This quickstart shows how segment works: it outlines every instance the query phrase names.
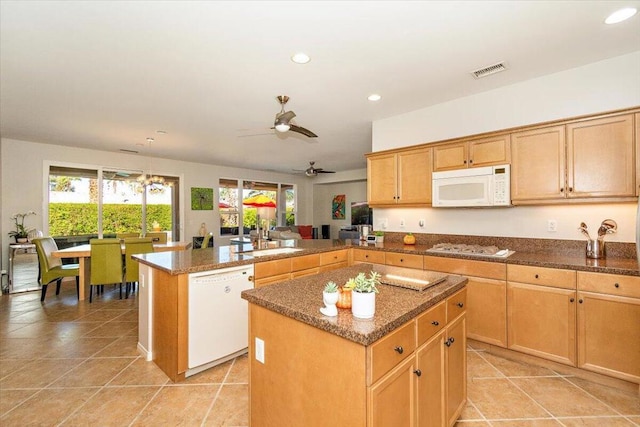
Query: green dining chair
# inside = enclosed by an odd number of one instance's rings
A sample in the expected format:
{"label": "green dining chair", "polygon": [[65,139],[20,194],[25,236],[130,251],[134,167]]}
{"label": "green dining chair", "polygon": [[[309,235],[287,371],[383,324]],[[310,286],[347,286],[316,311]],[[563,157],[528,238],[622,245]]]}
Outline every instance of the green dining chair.
{"label": "green dining chair", "polygon": [[35,244],[38,257],[40,273],[40,282],[42,286],[41,299],[42,303],[46,295],[48,284],[54,281],[57,281],[56,291],[56,295],[59,295],[61,284],[64,277],[76,277],[76,292],[79,297],[79,264],[62,264],[61,259],[53,257],[51,253],[58,250],[57,244],[52,237],[35,238],[31,241]]}
{"label": "green dining chair", "polygon": [[116,238],[120,239],[135,238],[139,237],[141,235],[138,233],[131,233],[127,232],[129,233],[116,233]]}
{"label": "green dining chair", "polygon": [[130,288],[132,294],[135,290],[135,285],[138,281],[139,273],[139,265],[138,261],[132,258],[131,255],[138,254],[150,253],[154,251],[153,242],[151,237],[144,238],[128,238],[124,239],[125,249],[125,267],[126,287],[125,298],[128,298]]}
{"label": "green dining chair", "polygon": [[210,240],[211,240],[211,234],[207,233],[204,237],[200,247],[200,249],[204,249],[208,248]]}
{"label": "green dining chair", "polygon": [[102,239],[90,239],[91,251],[91,263],[90,296],[89,302],[92,303],[93,287],[107,284],[120,284],[120,299],[122,299],[122,287],[124,280],[124,275],[122,253],[120,239],[114,238],[106,238]]}
{"label": "green dining chair", "polygon": [[144,237],[152,238],[153,242],[155,243],[166,244],[167,242],[167,233],[165,232],[147,232]]}

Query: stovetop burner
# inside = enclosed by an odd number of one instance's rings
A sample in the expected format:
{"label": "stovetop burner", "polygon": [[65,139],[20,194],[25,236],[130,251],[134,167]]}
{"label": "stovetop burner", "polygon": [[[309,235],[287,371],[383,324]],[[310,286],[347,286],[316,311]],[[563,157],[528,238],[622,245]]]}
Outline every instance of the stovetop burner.
{"label": "stovetop burner", "polygon": [[440,243],[433,246],[428,252],[453,253],[457,253],[467,255],[471,255],[495,257],[507,257],[515,252],[507,249],[500,249],[496,246],[466,245],[468,244]]}

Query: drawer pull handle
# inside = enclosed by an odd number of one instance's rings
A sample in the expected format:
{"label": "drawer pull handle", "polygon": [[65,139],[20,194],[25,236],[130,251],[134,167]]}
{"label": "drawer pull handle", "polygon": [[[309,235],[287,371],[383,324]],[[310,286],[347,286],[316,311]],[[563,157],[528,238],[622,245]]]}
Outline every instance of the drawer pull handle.
{"label": "drawer pull handle", "polygon": [[619,286],[619,283],[616,283],[614,284],[615,288],[619,288],[620,284]]}
{"label": "drawer pull handle", "polygon": [[460,308],[461,308],[465,305],[461,302],[458,302],[456,305]]}
{"label": "drawer pull handle", "polygon": [[401,258],[400,261],[401,262],[405,261]]}
{"label": "drawer pull handle", "polygon": [[581,305],[583,303],[583,299],[579,299],[578,301]]}
{"label": "drawer pull handle", "polygon": [[535,274],[535,278],[538,279],[539,277],[539,275],[537,274]]}
{"label": "drawer pull handle", "polygon": [[398,346],[393,349],[399,353],[399,354],[403,354],[404,351],[402,346]]}
{"label": "drawer pull handle", "polygon": [[572,303],[576,300],[574,298],[570,298],[570,302]]}
{"label": "drawer pull handle", "polygon": [[421,370],[417,369],[418,370],[414,370],[414,373],[419,377],[420,377],[422,373],[421,374]]}
{"label": "drawer pull handle", "polygon": [[453,337],[449,337],[445,342],[445,345],[448,347],[450,347],[453,343],[455,341]]}
{"label": "drawer pull handle", "polygon": [[439,322],[438,321],[434,321],[430,323],[435,326],[439,326]]}

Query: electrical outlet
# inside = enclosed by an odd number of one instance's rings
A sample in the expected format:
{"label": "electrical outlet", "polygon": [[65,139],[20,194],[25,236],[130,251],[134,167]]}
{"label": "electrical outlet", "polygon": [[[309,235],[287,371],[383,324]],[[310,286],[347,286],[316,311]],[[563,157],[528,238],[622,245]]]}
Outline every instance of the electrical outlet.
{"label": "electrical outlet", "polygon": [[419,222],[418,223],[420,228],[424,227],[425,223],[425,220],[423,219],[419,219]]}
{"label": "electrical outlet", "polygon": [[388,219],[384,218],[383,218],[379,220],[379,225],[381,229],[387,229],[388,227]]}
{"label": "electrical outlet", "polygon": [[255,339],[255,356],[256,360],[264,364],[265,362],[265,344],[263,340],[257,337]]}
{"label": "electrical outlet", "polygon": [[403,217],[401,220],[400,218],[400,224],[399,222],[400,227],[404,227],[405,225],[405,221]]}
{"label": "electrical outlet", "polygon": [[553,219],[549,219],[548,222],[547,231],[550,232],[557,232],[557,220]]}

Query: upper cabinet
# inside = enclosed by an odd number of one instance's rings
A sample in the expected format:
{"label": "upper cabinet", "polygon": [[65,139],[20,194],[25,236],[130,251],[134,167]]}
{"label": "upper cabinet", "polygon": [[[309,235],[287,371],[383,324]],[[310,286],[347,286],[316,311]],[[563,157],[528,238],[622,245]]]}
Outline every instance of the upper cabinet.
{"label": "upper cabinet", "polygon": [[367,186],[368,202],[369,206],[402,205],[425,205],[431,203],[432,148],[422,148],[382,154],[371,154],[367,156]]}
{"label": "upper cabinet", "polygon": [[512,134],[512,163],[511,167],[512,181],[511,193],[513,204],[560,201],[565,199],[592,198],[622,198],[635,196],[635,173],[636,167],[634,153],[634,120],[633,113],[597,119],[573,122],[562,125],[517,132]]}
{"label": "upper cabinet", "polygon": [[434,171],[440,171],[456,169],[461,169],[469,167],[477,167],[510,163],[510,134],[504,134],[485,138],[455,143],[446,144],[434,147]]}

